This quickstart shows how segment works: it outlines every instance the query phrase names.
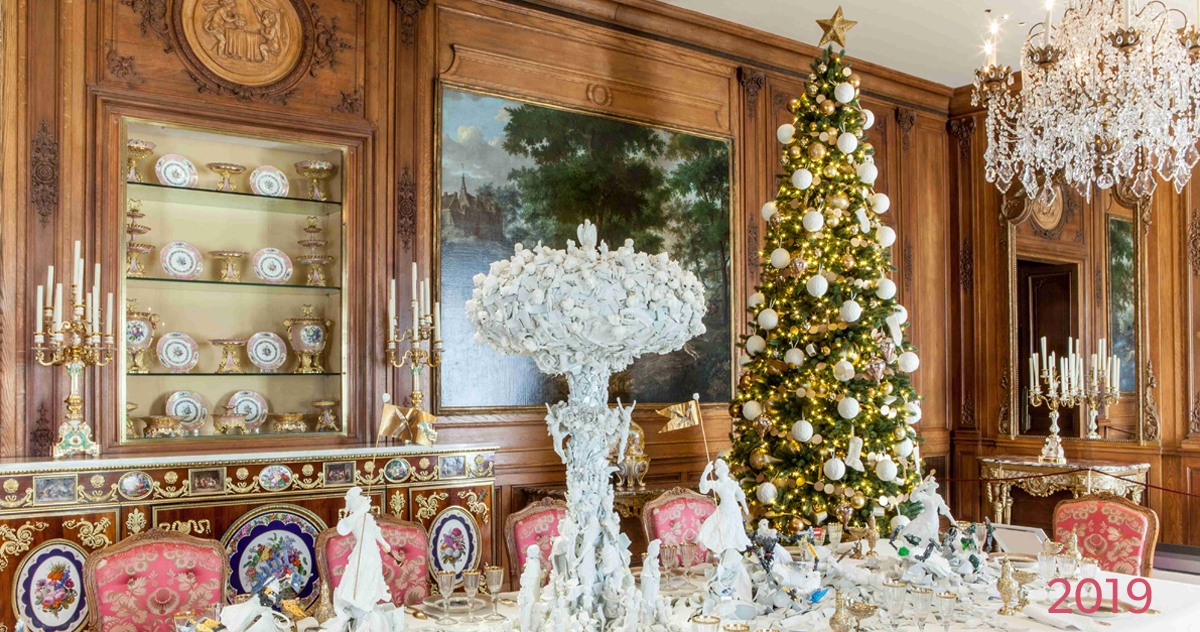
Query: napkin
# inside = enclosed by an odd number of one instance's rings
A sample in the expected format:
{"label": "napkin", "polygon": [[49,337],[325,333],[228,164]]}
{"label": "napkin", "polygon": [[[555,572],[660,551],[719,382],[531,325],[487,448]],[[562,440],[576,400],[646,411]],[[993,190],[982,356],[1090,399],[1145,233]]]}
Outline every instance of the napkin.
{"label": "napkin", "polygon": [[1022,613],[1026,616],[1041,623],[1063,630],[1079,630],[1085,632],[1098,632],[1100,628],[1086,618],[1078,615],[1053,613],[1049,612],[1048,607],[1035,604],[1030,604],[1023,609]]}

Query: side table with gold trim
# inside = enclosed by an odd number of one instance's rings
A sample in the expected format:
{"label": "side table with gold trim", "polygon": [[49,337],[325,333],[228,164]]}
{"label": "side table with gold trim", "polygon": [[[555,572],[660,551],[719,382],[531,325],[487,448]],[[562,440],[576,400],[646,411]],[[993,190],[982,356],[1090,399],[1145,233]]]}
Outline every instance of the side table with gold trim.
{"label": "side table with gold trim", "polygon": [[[1015,486],[1029,494],[1044,498],[1061,491],[1070,491],[1074,497],[1098,491],[1105,491],[1125,497],[1136,503],[1141,504],[1143,486],[1138,484],[1147,482],[1150,463],[1125,463],[1110,461],[1076,459],[1063,464],[1042,463],[1034,456],[988,456],[979,458],[980,478],[984,480],[986,499],[992,510],[994,523],[1010,524],[1012,503],[1011,488]],[[1025,477],[1043,475],[1037,478],[1007,481],[1002,479]],[[1128,479],[1124,481],[1113,476]]]}

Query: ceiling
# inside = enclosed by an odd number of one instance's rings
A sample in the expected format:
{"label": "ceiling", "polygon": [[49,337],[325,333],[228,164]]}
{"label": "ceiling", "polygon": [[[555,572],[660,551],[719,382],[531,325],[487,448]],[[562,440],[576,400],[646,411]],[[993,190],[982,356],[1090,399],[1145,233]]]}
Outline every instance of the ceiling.
{"label": "ceiling", "polygon": [[[847,52],[851,56],[952,87],[971,84],[974,70],[983,63],[983,46],[988,20],[984,10],[991,8],[995,15],[1009,14],[1010,18],[1001,32],[998,61],[1017,68],[1020,45],[1031,26],[1044,20],[1044,0],[663,0],[670,4],[814,45],[820,40],[821,32],[814,20],[830,18],[838,6],[842,6],[845,19],[859,22],[847,35]],[[1185,11],[1191,20],[1195,19],[1194,0],[1165,0],[1168,6]],[[1135,9],[1145,4],[1145,0],[1134,0]],[[1056,5],[1065,6],[1065,0],[1057,0]]]}

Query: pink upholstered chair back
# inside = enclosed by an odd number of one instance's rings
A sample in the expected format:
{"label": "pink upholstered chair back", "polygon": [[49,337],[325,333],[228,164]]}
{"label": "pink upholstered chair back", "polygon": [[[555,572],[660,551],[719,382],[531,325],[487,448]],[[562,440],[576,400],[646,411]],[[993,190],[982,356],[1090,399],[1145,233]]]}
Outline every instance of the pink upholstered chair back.
{"label": "pink upholstered chair back", "polygon": [[1066,542],[1072,532],[1076,535],[1082,556],[1098,559],[1101,570],[1134,575],[1149,576],[1152,568],[1154,552],[1159,532],[1159,520],[1154,510],[1133,503],[1125,498],[1106,493],[1102,493],[1061,501],[1056,505],[1053,520],[1055,541]]}
{"label": "pink upholstered chair back", "polygon": [[[643,528],[648,542],[658,538],[664,546],[677,545],[687,542],[696,542],[700,530],[706,518],[716,511],[716,503],[712,498],[684,488],[674,488],[664,493],[644,506],[642,516]],[[697,546],[696,564],[707,561],[709,553],[701,546]]]}
{"label": "pink upholstered chair back", "polygon": [[[389,587],[392,603],[397,606],[418,604],[428,596],[427,561],[427,533],[420,524],[401,520],[388,515],[380,515],[375,518],[392,550],[392,554],[384,554],[383,559],[385,579]],[[329,582],[330,594],[341,582],[344,569],[356,543],[354,535],[339,535],[335,528],[329,528],[319,535],[316,545],[320,578],[322,582]]]}
{"label": "pink upholstered chair back", "polygon": [[545,498],[527,506],[521,510],[509,515],[505,522],[505,534],[511,578],[517,578],[524,567],[528,546],[536,544],[542,552],[541,560],[549,560],[552,542],[559,533],[559,525],[566,513],[566,505],[565,501],[549,498]]}
{"label": "pink upholstered chair back", "polygon": [[184,611],[202,612],[211,605],[225,602],[225,591],[230,571],[229,563],[220,543],[162,529],[155,528],[90,554],[85,562],[84,578],[91,628],[98,632],[157,632],[174,629],[173,614]]}

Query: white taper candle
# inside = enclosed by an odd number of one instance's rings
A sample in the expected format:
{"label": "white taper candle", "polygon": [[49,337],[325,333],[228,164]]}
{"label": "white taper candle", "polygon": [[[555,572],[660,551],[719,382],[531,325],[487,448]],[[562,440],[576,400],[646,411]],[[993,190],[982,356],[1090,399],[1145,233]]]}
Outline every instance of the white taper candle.
{"label": "white taper candle", "polygon": [[109,292],[107,295],[105,317],[105,333],[108,337],[113,335],[113,308],[114,302],[113,293]]}

